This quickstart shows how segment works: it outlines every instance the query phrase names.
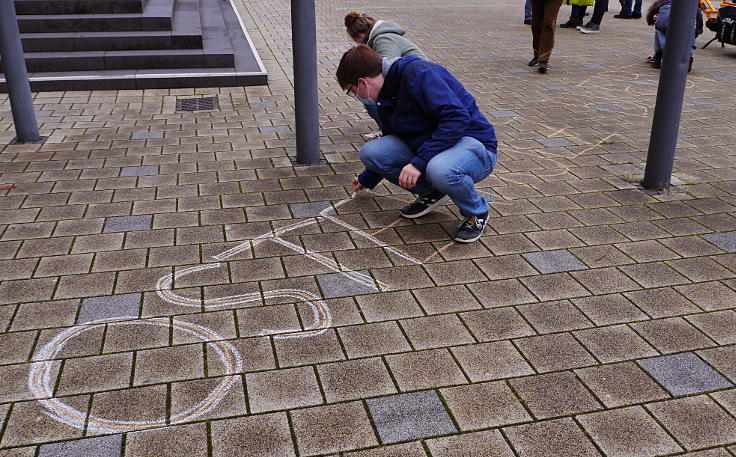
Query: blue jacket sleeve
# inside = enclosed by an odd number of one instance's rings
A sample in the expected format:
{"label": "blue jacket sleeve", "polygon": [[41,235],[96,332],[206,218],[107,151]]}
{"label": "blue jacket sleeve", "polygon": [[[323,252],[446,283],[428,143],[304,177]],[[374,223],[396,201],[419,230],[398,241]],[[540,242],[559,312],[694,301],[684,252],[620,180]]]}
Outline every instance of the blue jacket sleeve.
{"label": "blue jacket sleeve", "polygon": [[412,158],[411,162],[420,172],[425,173],[428,162],[436,155],[453,146],[459,142],[471,120],[470,114],[455,93],[436,71],[429,69],[424,69],[417,72],[412,90],[415,100],[427,115],[438,121],[437,127],[431,137],[418,148],[417,155]]}
{"label": "blue jacket sleeve", "polygon": [[366,169],[358,176],[359,183],[367,188],[372,189],[376,187],[380,182],[383,178],[382,176],[370,170]]}

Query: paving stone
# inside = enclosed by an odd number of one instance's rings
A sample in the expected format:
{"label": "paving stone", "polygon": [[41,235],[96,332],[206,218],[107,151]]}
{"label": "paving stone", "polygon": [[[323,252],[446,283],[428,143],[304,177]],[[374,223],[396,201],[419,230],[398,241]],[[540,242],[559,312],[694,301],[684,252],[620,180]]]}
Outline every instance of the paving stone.
{"label": "paving stone", "polygon": [[702,239],[703,238],[720,248],[727,252],[736,252],[736,231],[732,231],[730,232],[717,233],[702,235]]}
{"label": "paving stone", "polygon": [[578,376],[608,408],[647,402],[664,399],[669,397],[665,391],[660,387],[636,365],[631,362],[625,362],[574,370]]}
{"label": "paving stone", "polygon": [[736,419],[730,416],[712,400],[706,396],[700,394],[699,396],[687,397],[650,404],[646,406],[667,430],[688,450],[727,444],[736,441]]}
{"label": "paving stone", "polygon": [[518,339],[514,342],[526,358],[539,372],[553,371],[580,367],[597,364],[595,360],[569,333],[559,333]]}
{"label": "paving stone", "polygon": [[687,352],[685,353],[639,360],[638,363],[654,378],[674,395],[686,395],[732,387],[733,385],[695,354]]}
{"label": "paving stone", "polygon": [[728,344],[736,344],[736,332],[732,331],[736,328],[736,312],[731,310],[708,313],[704,313],[687,316],[686,319],[719,344],[723,345]]}
{"label": "paving stone", "polygon": [[516,117],[520,115],[516,112],[511,110],[499,110],[495,111],[489,111],[489,113],[492,117],[499,118],[512,117]]}
{"label": "paving stone", "polygon": [[599,110],[614,111],[619,111],[622,109],[619,105],[613,104],[598,104],[596,105],[592,105],[591,108]]}
{"label": "paving stone", "polygon": [[591,322],[574,306],[568,300],[563,301],[539,303],[516,307],[518,310],[534,328],[539,333],[547,333],[573,330],[591,327]]}
{"label": "paving stone", "polygon": [[435,391],[421,391],[377,398],[365,400],[382,443],[392,443],[456,433],[457,430],[440,399]]}
{"label": "paving stone", "polygon": [[103,230],[104,233],[133,231],[147,230],[151,229],[152,221],[152,215],[141,215],[137,216],[116,216],[107,218]]}
{"label": "paving stone", "polygon": [[521,254],[521,255],[543,274],[554,273],[559,273],[568,271],[581,270],[587,269],[587,266],[566,250],[555,250]]}
{"label": "paving stone", "polygon": [[416,349],[424,349],[457,345],[474,342],[474,340],[460,320],[455,314],[423,317],[402,320],[401,325],[405,331],[410,341]]}
{"label": "paving stone", "polygon": [[626,325],[616,325],[614,326],[604,327],[574,332],[575,337],[601,362],[606,363],[658,355],[659,353],[653,348],[649,344]]}
{"label": "paving stone", "polygon": [[[318,275],[316,277],[325,298],[331,298],[347,296],[351,296],[378,292],[376,287],[357,282],[353,280],[341,273],[326,274]],[[358,272],[367,275],[367,271],[363,270]]]}
{"label": "paving stone", "polygon": [[362,451],[352,452],[345,454],[345,457],[426,457],[427,455],[422,446],[419,442],[412,442],[408,443],[380,447]]}
{"label": "paving stone", "polygon": [[[540,138],[535,140],[542,144],[542,145],[546,147],[561,147],[574,146],[574,143],[565,138]],[[563,88],[567,86],[563,86]]]}
{"label": "paving stone", "polygon": [[108,320],[122,318],[136,318],[139,316],[141,303],[141,293],[134,293],[132,294],[126,294],[89,298],[84,299],[76,322],[80,324],[102,320]]}
{"label": "paving stone", "polygon": [[566,371],[565,372],[551,373],[514,379],[510,381],[511,386],[520,396],[535,417],[539,419],[598,410],[602,408],[601,404],[593,397],[572,372]]}
{"label": "paving stone", "polygon": [[578,420],[591,437],[600,447],[607,456],[640,456],[663,455],[682,451],[675,441],[639,406],[625,408],[582,415],[578,417]]}
{"label": "paving stone", "polygon": [[109,435],[100,437],[54,443],[42,445],[39,452],[39,457],[65,457],[69,456],[82,457],[117,457],[121,456],[122,446],[122,435]]}
{"label": "paving stone", "polygon": [[506,457],[514,454],[501,434],[498,430],[483,431],[430,439],[426,441],[433,457],[450,457],[457,456],[480,457]]}
{"label": "paving stone", "polygon": [[160,139],[164,137],[164,132],[133,132],[131,136],[131,139],[135,140],[146,139]]}
{"label": "paving stone", "polygon": [[288,457],[295,456],[288,420],[285,413],[272,413],[214,421],[211,421],[212,457],[227,457],[243,453],[246,449],[251,455],[265,456],[274,455]]}
{"label": "paving stone", "polygon": [[464,371],[468,375],[472,382],[486,381],[527,375],[535,373],[532,368],[509,341],[501,341],[497,342],[469,345],[451,348],[452,352]]}
{"label": "paving stone", "polygon": [[301,409],[291,412],[292,425],[300,455],[306,456],[358,449],[378,444],[372,427],[362,402],[351,402],[332,405]]}
{"label": "paving stone", "polygon": [[264,412],[282,409],[288,409],[306,406],[317,405],[323,403],[322,397],[314,371],[311,367],[294,368],[248,374],[245,376],[251,412]]}
{"label": "paving stone", "polygon": [[370,358],[331,363],[318,366],[319,378],[324,391],[326,400],[330,403],[396,393],[396,388],[383,361],[379,358]]}
{"label": "paving stone", "polygon": [[297,219],[317,217],[320,215],[320,212],[327,208],[331,208],[332,206],[331,202],[327,201],[321,202],[299,203],[293,203],[289,205],[294,218]]}
{"label": "paving stone", "polygon": [[474,430],[494,427],[529,421],[532,419],[523,406],[504,382],[494,382],[492,383],[482,383],[441,389],[440,392],[446,404],[462,431]]}
{"label": "paving stone", "polygon": [[205,423],[199,423],[190,425],[170,426],[165,428],[128,433],[126,438],[125,455],[131,457],[141,457],[155,455],[163,457],[172,457],[184,455],[195,457],[207,457],[208,453],[207,447],[207,431]]}
{"label": "paving stone", "polygon": [[582,431],[570,417],[554,420],[505,428],[504,432],[514,448],[520,456],[528,457],[565,456],[588,457],[601,455]]}
{"label": "paving stone", "polygon": [[381,323],[377,323],[344,327],[337,330],[349,357],[352,358],[370,356],[392,353],[410,351],[411,347],[396,322],[385,322]]}
{"label": "paving stone", "polygon": [[159,174],[159,165],[146,165],[144,166],[138,166],[124,167],[121,169],[120,176],[146,176],[155,175]]}
{"label": "paving stone", "polygon": [[463,384],[467,382],[466,378],[450,354],[446,349],[439,349],[426,351],[412,352],[386,356],[386,360],[400,389],[403,391],[424,389],[436,387]]}
{"label": "paving stone", "polygon": [[657,349],[663,353],[670,353],[681,352],[713,346],[716,345],[711,340],[682,318],[668,318],[641,322],[631,324],[631,327]]}

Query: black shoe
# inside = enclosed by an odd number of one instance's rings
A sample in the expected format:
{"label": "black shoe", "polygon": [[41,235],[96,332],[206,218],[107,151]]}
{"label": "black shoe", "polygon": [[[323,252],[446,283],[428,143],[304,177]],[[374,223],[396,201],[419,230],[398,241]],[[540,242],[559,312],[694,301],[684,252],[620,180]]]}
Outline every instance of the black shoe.
{"label": "black shoe", "polygon": [[560,28],[575,28],[581,25],[582,25],[582,18],[577,19],[571,18],[568,21],[559,25]]}
{"label": "black shoe", "polygon": [[653,59],[651,63],[651,66],[656,69],[660,69],[662,65],[663,53],[662,51],[658,51],[653,55]]}
{"label": "black shoe", "polygon": [[400,209],[400,213],[403,217],[412,219],[420,217],[428,213],[438,206],[444,203],[448,198],[448,196],[443,194],[436,190],[424,196],[419,196],[416,200]]}
{"label": "black shoe", "polygon": [[532,22],[530,18],[529,20],[524,20],[524,24],[527,25],[531,25]]}
{"label": "black shoe", "polygon": [[542,73],[546,73],[549,67],[548,66],[548,62],[544,61],[539,61],[538,66],[539,72]]}
{"label": "black shoe", "polygon": [[631,19],[633,15],[620,13],[615,15],[612,17],[619,19]]}
{"label": "black shoe", "polygon": [[529,61],[527,65],[531,67],[535,66],[539,64],[539,60],[536,56]]}
{"label": "black shoe", "polygon": [[638,19],[642,18],[642,14],[640,13],[632,13],[631,16],[632,19]]}
{"label": "black shoe", "polygon": [[454,239],[459,242],[466,243],[474,242],[480,238],[485,228],[487,221],[488,214],[487,211],[484,215],[476,216],[471,216],[465,219],[465,221],[461,224],[456,233]]}

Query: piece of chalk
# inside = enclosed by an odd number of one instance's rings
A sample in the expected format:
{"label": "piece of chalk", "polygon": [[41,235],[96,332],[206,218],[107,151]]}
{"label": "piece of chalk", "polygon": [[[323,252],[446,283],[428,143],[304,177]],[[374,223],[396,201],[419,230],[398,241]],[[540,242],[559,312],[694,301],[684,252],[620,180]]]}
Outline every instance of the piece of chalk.
{"label": "piece of chalk", "polygon": [[357,190],[355,193],[354,191],[351,195],[351,198],[355,198],[358,194]]}

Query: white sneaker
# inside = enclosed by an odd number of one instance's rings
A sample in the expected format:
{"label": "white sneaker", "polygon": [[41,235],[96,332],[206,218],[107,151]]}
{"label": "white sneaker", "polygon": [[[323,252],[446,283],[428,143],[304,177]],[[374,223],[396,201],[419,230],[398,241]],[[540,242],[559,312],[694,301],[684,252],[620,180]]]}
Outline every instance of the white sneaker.
{"label": "white sneaker", "polygon": [[382,131],[380,130],[375,130],[367,134],[362,135],[365,140],[365,141],[369,141],[382,137]]}

